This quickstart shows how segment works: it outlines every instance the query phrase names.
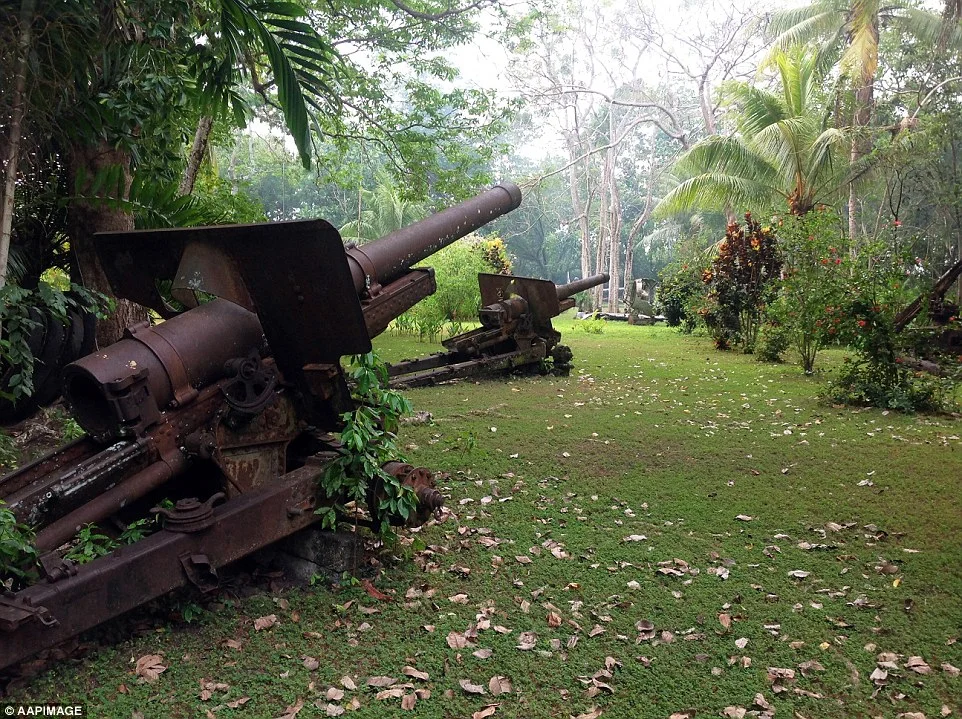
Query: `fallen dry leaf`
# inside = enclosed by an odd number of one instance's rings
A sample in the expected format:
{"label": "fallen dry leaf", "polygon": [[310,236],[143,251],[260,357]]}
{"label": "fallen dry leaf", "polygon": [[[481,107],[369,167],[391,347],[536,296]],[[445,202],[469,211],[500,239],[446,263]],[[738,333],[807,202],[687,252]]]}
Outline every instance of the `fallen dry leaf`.
{"label": "fallen dry leaf", "polygon": [[303,659],[303,666],[310,671],[314,671],[318,669],[321,663],[316,658],[308,656],[304,656]]}
{"label": "fallen dry leaf", "polygon": [[721,715],[729,719],[744,719],[747,713],[746,708],[734,706],[728,706],[723,711]]}
{"label": "fallen dry leaf", "polygon": [[536,633],[532,631],[524,632],[519,635],[519,642],[516,648],[525,651],[533,649],[537,641],[537,637]]}
{"label": "fallen dry leaf", "polygon": [[365,579],[361,581],[361,586],[369,596],[380,601],[390,601],[391,597],[388,595],[375,588],[369,579]]}
{"label": "fallen dry leaf", "polygon": [[417,698],[416,694],[412,692],[411,694],[406,694],[402,697],[401,706],[402,710],[413,710],[417,702]]}
{"label": "fallen dry leaf", "polygon": [[324,697],[329,701],[340,701],[345,697],[345,693],[342,689],[335,687],[329,687]]}
{"label": "fallen dry leaf", "polygon": [[482,648],[472,653],[476,658],[483,659],[487,659],[491,657],[493,653],[491,649],[487,648]]}
{"label": "fallen dry leaf", "polygon": [[726,630],[730,629],[732,620],[730,614],[725,613],[721,613],[718,615],[718,619],[723,628]]}
{"label": "fallen dry leaf", "polygon": [[409,677],[415,678],[420,680],[425,681],[429,680],[429,674],[425,672],[419,670],[411,666],[405,666],[402,670],[403,674]]}
{"label": "fallen dry leaf", "polygon": [[153,655],[145,655],[138,659],[135,666],[135,674],[143,678],[146,682],[151,683],[156,682],[160,675],[168,668],[162,664],[163,656],[156,654]]}
{"label": "fallen dry leaf", "polygon": [[571,715],[571,719],[596,719],[602,715],[602,710],[598,707],[593,707],[592,709],[585,713],[580,714],[576,716]]}
{"label": "fallen dry leaf", "polygon": [[385,676],[372,676],[367,681],[365,685],[378,688],[391,686],[397,682],[396,678]]}
{"label": "fallen dry leaf", "polygon": [[293,705],[286,707],[283,713],[275,719],[294,719],[304,706],[304,700],[299,698]]}
{"label": "fallen dry leaf", "polygon": [[556,612],[548,612],[547,618],[547,622],[550,627],[555,628],[560,627],[563,621],[561,615]]}
{"label": "fallen dry leaf", "polygon": [[271,614],[254,619],[254,627],[256,631],[259,631],[273,627],[278,623],[277,615]]}
{"label": "fallen dry leaf", "polygon": [[748,638],[743,637],[735,640],[735,645],[740,649],[744,649],[749,642]]}
{"label": "fallen dry leaf", "polygon": [[486,706],[482,709],[473,713],[472,715],[472,719],[486,719],[494,714],[500,705],[496,704],[491,704]]}
{"label": "fallen dry leaf", "polygon": [[463,633],[459,633],[452,631],[447,636],[446,640],[449,647],[453,649],[462,649],[468,646],[469,642]]}
{"label": "fallen dry leaf", "polygon": [[512,692],[513,687],[509,679],[503,676],[493,676],[488,683],[488,689],[493,696],[498,696],[502,694],[507,694]]}
{"label": "fallen dry leaf", "polygon": [[226,706],[230,708],[238,708],[250,701],[250,697],[245,696],[239,698],[235,700],[227,701]]}
{"label": "fallen dry leaf", "polygon": [[384,700],[403,697],[405,689],[401,687],[393,687],[393,688],[382,690],[375,695],[375,699],[383,701]]}
{"label": "fallen dry leaf", "polygon": [[486,694],[485,690],[483,686],[473,683],[467,679],[459,679],[459,685],[465,693],[476,694]]}

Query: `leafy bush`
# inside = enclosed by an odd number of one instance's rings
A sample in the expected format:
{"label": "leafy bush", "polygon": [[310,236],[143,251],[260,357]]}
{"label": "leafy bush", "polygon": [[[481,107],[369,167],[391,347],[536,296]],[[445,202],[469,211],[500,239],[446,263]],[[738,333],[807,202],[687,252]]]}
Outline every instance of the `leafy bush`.
{"label": "leafy bush", "polygon": [[790,330],[779,315],[770,310],[765,316],[759,327],[758,337],[755,350],[756,358],[760,361],[778,363],[783,361],[783,355],[791,345],[791,335]]}
{"label": "leafy bush", "polygon": [[779,220],[779,234],[784,260],[783,278],[776,310],[786,327],[792,345],[799,355],[805,373],[812,373],[818,352],[827,345],[840,339],[844,331],[841,308],[855,271],[848,259],[848,253],[838,217],[828,209],[819,208],[802,216],[789,216]]}
{"label": "leafy bush", "polygon": [[725,238],[718,247],[718,253],[712,263],[711,269],[703,275],[703,280],[709,288],[702,314],[719,349],[726,349],[734,342],[740,342],[746,354],[754,351],[761,314],[773,294],[782,264],[774,231],[770,226],[763,226],[749,213],[745,213],[743,226],[733,222],[727,226]]}
{"label": "leafy bush", "polygon": [[603,334],[606,326],[606,320],[596,312],[580,320],[575,321],[575,327],[589,334]]}
{"label": "leafy bush", "polygon": [[660,281],[655,300],[654,309],[665,316],[667,325],[673,327],[681,327],[684,332],[688,333],[692,332],[697,322],[697,315],[691,308],[705,293],[704,286],[701,280],[701,273],[694,263],[684,262],[675,262],[665,267],[658,276]]}
{"label": "leafy bush", "polygon": [[954,399],[954,382],[949,379],[935,376],[922,372],[914,372],[902,365],[901,357],[889,362],[861,355],[853,360],[847,358],[843,367],[829,385],[825,396],[831,401],[846,404],[874,406],[905,412],[924,412],[953,411],[957,409]]}
{"label": "leafy bush", "polygon": [[[434,268],[437,290],[434,294],[423,300],[406,313],[417,330],[420,340],[436,341],[447,323],[476,322],[481,300],[477,277],[479,273],[496,272],[508,260],[503,252],[503,245],[498,249],[499,241],[476,240],[456,242],[428,258],[426,264]],[[499,266],[491,266],[489,258],[498,258]],[[408,321],[402,320],[402,326]]]}
{"label": "leafy bush", "polygon": [[832,401],[850,404],[868,405],[906,412],[954,410],[952,380],[914,371],[905,364],[902,356],[907,346],[920,342],[918,333],[903,335],[895,330],[896,311],[905,304],[904,285],[904,262],[891,254],[883,245],[865,252],[872,258],[867,266],[856,271],[846,284],[843,303],[835,309],[833,325],[856,353],[829,384],[826,395]]}

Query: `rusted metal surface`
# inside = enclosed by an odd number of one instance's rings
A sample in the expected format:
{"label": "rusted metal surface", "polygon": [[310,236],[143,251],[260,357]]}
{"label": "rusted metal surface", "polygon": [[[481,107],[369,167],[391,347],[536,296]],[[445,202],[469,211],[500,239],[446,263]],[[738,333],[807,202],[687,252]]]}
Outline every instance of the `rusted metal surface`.
{"label": "rusted metal surface", "polygon": [[362,302],[363,311],[369,335],[374,337],[382,333],[392,321],[423,299],[434,293],[437,289],[433,270],[429,268],[410,271],[400,279],[383,288],[381,292],[373,297],[367,298]]}
{"label": "rusted metal surface", "polygon": [[601,273],[565,284],[557,286],[557,295],[559,300],[567,299],[578,293],[609,281],[610,277],[609,273]]}
{"label": "rusted metal surface", "polygon": [[453,242],[518,207],[522,199],[520,188],[511,183],[504,183],[488,190],[473,198],[435,214],[425,219],[397,230],[373,242],[348,250],[354,286],[358,293],[376,294],[381,287],[397,279],[411,267]]}
{"label": "rusted metal surface", "polygon": [[72,512],[50,524],[37,534],[35,544],[38,550],[44,552],[56,549],[76,535],[80,528],[87,524],[99,522],[116,513],[128,505],[152,491],[162,486],[183,469],[188,461],[182,454],[179,462],[158,461],[154,463],[88,502]]}
{"label": "rusted metal surface", "polygon": [[77,463],[68,469],[54,471],[17,491],[2,497],[19,521],[34,527],[43,526],[63,516],[74,508],[93,499],[132,473],[141,470],[149,460],[149,451],[145,442],[117,442],[95,455]]}
{"label": "rusted metal surface", "polygon": [[553,318],[559,315],[561,311],[555,284],[548,280],[506,275],[478,274],[483,308],[487,310],[513,297],[521,297],[527,304],[527,310],[535,323],[549,322]]}
{"label": "rusted metal surface", "polygon": [[5,499],[24,488],[45,480],[52,476],[92,457],[103,450],[103,445],[94,441],[88,437],[83,437],[46,454],[16,471],[0,478],[0,498]]}
{"label": "rusted metal surface", "polygon": [[425,523],[433,515],[437,516],[444,505],[444,498],[435,486],[434,475],[429,469],[395,461],[386,463],[382,468],[397,479],[404,485],[414,490],[418,500],[415,514],[406,521],[409,526],[419,526]]}
{"label": "rusted metal surface", "polygon": [[232,497],[262,486],[286,473],[286,455],[288,446],[299,434],[297,415],[292,401],[287,393],[275,393],[273,402],[256,416],[239,425],[231,422],[220,422],[213,432],[208,432],[210,455],[224,474],[227,483],[226,492]]}
{"label": "rusted metal surface", "polygon": [[262,345],[262,332],[257,316],[230,302],[215,300],[154,327],[137,329],[119,342],[68,365],[64,372],[64,395],[76,420],[95,439],[103,441],[141,433],[159,419],[159,411],[187,404],[196,397],[196,388],[206,386],[224,376],[226,362],[232,358],[246,355]]}
{"label": "rusted metal surface", "polygon": [[77,574],[57,582],[33,585],[0,603],[0,666],[5,667],[192,581],[182,562],[182,557],[194,558],[205,557],[209,567],[216,570],[317,520],[315,514],[318,466],[307,466],[279,478],[270,485],[214,508],[212,520],[207,528],[197,532],[175,532],[164,530],[79,568]]}

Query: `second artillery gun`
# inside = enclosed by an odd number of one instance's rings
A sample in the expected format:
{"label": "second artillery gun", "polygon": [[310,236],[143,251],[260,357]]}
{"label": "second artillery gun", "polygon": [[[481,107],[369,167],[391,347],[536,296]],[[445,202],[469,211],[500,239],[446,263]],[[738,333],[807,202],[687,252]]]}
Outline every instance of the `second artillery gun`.
{"label": "second artillery gun", "polygon": [[550,357],[553,371],[564,375],[570,371],[572,355],[568,347],[560,344],[561,336],[552,326],[551,320],[575,305],[573,295],[608,281],[610,275],[603,273],[562,285],[546,280],[516,276],[481,273],[479,277],[482,307],[479,312],[480,328],[452,337],[442,343],[449,351],[416,359],[403,361],[389,366],[390,386],[395,387],[417,387],[465,377],[539,366]]}
{"label": "second artillery gun", "polygon": [[[340,499],[323,496],[319,478],[343,450],[335,434],[342,426],[341,415],[355,409],[340,358],[370,352],[372,339],[395,318],[437,289],[432,269],[411,266],[521,204],[521,192],[515,185],[505,184],[361,247],[345,248],[336,229],[323,220],[220,227],[103,234],[96,238],[98,255],[116,294],[151,308],[169,319],[157,325],[129,327],[124,339],[67,366],[64,375],[64,397],[86,436],[0,479],[0,497],[20,522],[35,529],[39,578],[18,591],[0,594],[0,669],[188,583],[204,590],[216,587],[220,568],[320,520],[315,510]],[[167,517],[162,529],[81,567],[63,558],[63,548],[85,524],[121,529],[153,512]],[[417,495],[416,515],[388,520],[422,524],[444,504],[429,470],[391,461],[382,468]],[[373,519],[390,514],[376,477],[369,478],[368,506]],[[173,313],[162,289],[191,309]]]}

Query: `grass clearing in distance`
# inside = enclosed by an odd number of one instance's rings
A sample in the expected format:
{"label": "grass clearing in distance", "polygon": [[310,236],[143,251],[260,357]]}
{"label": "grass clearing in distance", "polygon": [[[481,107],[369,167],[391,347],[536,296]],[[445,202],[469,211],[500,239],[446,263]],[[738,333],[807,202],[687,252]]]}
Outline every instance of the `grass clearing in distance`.
{"label": "grass clearing in distance", "polygon": [[[805,377],[796,365],[766,365],[740,353],[717,353],[707,339],[683,336],[667,328],[608,324],[602,335],[586,334],[566,317],[555,323],[574,352],[576,369],[570,378],[517,377],[410,390],[415,409],[432,412],[433,423],[401,427],[409,461],[449,473],[440,483],[454,517],[405,535],[375,585],[394,599],[377,602],[359,586],[319,587],[222,602],[191,625],[178,625],[59,664],[15,691],[12,700],[86,700],[91,717],[254,717],[352,715],[360,717],[469,717],[495,704],[494,717],[542,718],[593,715],[630,719],[690,712],[704,717],[764,710],[756,695],[786,717],[893,717],[912,711],[931,717],[962,710],[962,568],[962,420],[827,406],[814,399],[825,377]],[[435,350],[408,338],[384,335],[375,344],[388,362]],[[136,659],[153,653],[168,668],[152,683],[142,683],[134,673]],[[368,678],[396,678],[402,696],[379,698]],[[510,679],[512,692],[491,695],[491,677]],[[274,613],[275,626],[256,632],[252,620]],[[833,350],[818,358],[822,368],[842,361]],[[412,666],[429,679],[404,674]]]}

